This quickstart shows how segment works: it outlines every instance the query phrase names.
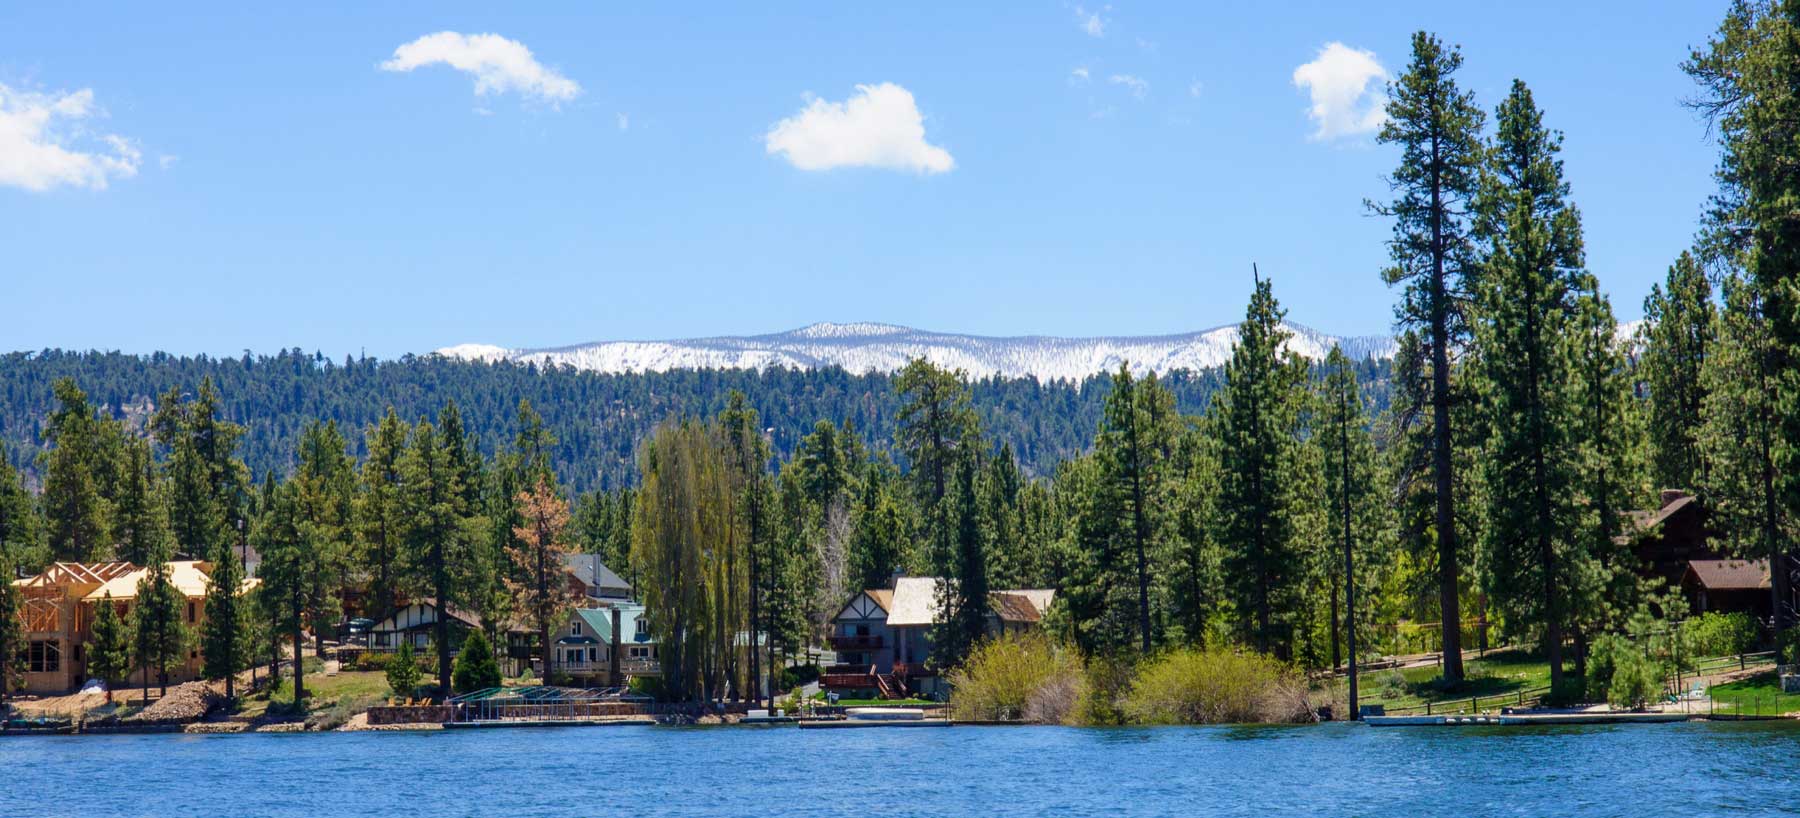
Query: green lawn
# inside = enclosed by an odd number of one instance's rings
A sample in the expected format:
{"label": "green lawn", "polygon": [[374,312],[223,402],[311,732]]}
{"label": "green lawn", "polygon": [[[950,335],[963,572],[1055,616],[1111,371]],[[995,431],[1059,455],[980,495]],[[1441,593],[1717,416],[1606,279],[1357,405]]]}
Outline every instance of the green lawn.
{"label": "green lawn", "polygon": [[[1361,704],[1379,704],[1391,710],[1421,706],[1428,702],[1445,705],[1447,710],[1468,709],[1471,697],[1479,697],[1478,706],[1483,709],[1496,708],[1517,702],[1520,692],[1541,689],[1549,684],[1549,665],[1539,654],[1515,649],[1489,651],[1484,657],[1465,659],[1465,680],[1454,686],[1445,685],[1440,679],[1440,670],[1436,665],[1405,669],[1371,671],[1359,675],[1359,696]],[[1339,698],[1347,697],[1347,682],[1341,679],[1334,682],[1333,694]]]}
{"label": "green lawn", "polygon": [[1714,712],[1734,712],[1746,714],[1782,714],[1800,711],[1800,694],[1785,694],[1780,691],[1779,682],[1774,669],[1739,681],[1713,686],[1708,691],[1714,701]]}
{"label": "green lawn", "polygon": [[[347,703],[363,708],[382,702],[390,693],[384,671],[345,671],[333,676],[308,673],[304,680],[308,695],[308,710],[313,711],[341,703]],[[254,718],[264,715],[272,706],[279,710],[292,707],[293,697],[292,676],[284,676],[280,684],[241,701],[238,714]]]}

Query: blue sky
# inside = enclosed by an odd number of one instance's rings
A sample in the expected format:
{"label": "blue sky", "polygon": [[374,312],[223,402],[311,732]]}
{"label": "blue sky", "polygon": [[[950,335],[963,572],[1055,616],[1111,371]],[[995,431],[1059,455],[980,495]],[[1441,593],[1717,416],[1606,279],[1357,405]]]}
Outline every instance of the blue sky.
{"label": "blue sky", "polygon": [[1146,334],[1199,329],[1240,320],[1256,261],[1295,321],[1340,334],[1386,332],[1395,295],[1379,279],[1388,224],[1362,211],[1396,158],[1364,132],[1381,79],[1404,68],[1411,31],[1428,28],[1465,48],[1464,83],[1490,111],[1515,76],[1525,79],[1566,141],[1566,170],[1585,220],[1589,261],[1627,320],[1695,231],[1716,154],[1702,122],[1679,104],[1693,90],[1677,64],[1717,26],[1723,2],[1461,4],[1388,2],[1259,4],[1117,3],[689,5],[419,3],[182,6],[16,3],[0,8],[0,282],[6,301],[0,351],[52,347],[223,354],[291,348],[390,356],[468,341],[520,346],[770,332],[821,320],[871,320],[982,334]]}

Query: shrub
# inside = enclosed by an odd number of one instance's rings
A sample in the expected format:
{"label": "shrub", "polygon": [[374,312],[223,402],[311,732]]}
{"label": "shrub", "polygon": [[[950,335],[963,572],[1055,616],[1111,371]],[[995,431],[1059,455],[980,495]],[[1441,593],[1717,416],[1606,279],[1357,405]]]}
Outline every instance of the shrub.
{"label": "shrub", "polygon": [[1087,725],[1123,725],[1127,719],[1123,704],[1130,690],[1134,674],[1134,666],[1127,656],[1091,659],[1086,666],[1081,694],[1077,703],[1074,721]]}
{"label": "shrub", "polygon": [[1142,668],[1125,699],[1123,710],[1133,722],[1147,724],[1296,723],[1316,720],[1308,700],[1306,683],[1291,667],[1261,654],[1215,649],[1202,650],[1186,649],[1161,655]]}
{"label": "shrub", "polygon": [[1026,720],[1047,723],[1064,723],[1073,713],[1083,685],[1081,665],[1073,654],[1059,648],[1040,632],[1008,635],[979,644],[961,666],[951,671],[947,678],[953,690],[950,703],[953,716],[967,720]]}
{"label": "shrub", "polygon": [[1663,667],[1630,638],[1615,634],[1604,634],[1595,640],[1588,659],[1588,674],[1586,690],[1589,696],[1605,695],[1609,704],[1616,708],[1633,709],[1641,707],[1662,692]]}
{"label": "shrub", "polygon": [[366,672],[373,671],[386,671],[393,655],[385,653],[378,653],[370,651],[361,651],[349,662],[349,670]]}
{"label": "shrub", "polygon": [[1754,648],[1758,637],[1757,623],[1745,612],[1726,613],[1709,612],[1686,621],[1682,628],[1687,639],[1687,647],[1694,657],[1709,657],[1730,655],[1748,652]]}
{"label": "shrub", "polygon": [[782,668],[777,680],[776,689],[781,690],[789,690],[818,680],[821,675],[821,669],[817,664],[810,663]]}
{"label": "shrub", "polygon": [[386,663],[386,679],[394,696],[412,697],[422,677],[422,671],[416,660],[411,644],[408,642],[403,644],[392,660]]}
{"label": "shrub", "polygon": [[465,693],[500,686],[502,682],[502,675],[485,634],[479,628],[471,629],[459,652],[452,673],[452,686],[455,693]]}

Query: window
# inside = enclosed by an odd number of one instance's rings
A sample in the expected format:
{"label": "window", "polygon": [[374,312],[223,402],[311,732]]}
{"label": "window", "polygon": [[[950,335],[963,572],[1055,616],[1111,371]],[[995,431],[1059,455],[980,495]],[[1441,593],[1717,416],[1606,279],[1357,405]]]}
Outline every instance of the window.
{"label": "window", "polygon": [[577,636],[582,635],[583,629],[582,623],[578,620],[571,624],[571,634]]}
{"label": "window", "polygon": [[187,604],[187,622],[190,624],[194,624],[196,617],[196,603],[190,599]]}
{"label": "window", "polygon": [[860,624],[855,627],[855,636],[870,636],[870,630],[868,624]]}
{"label": "window", "polygon": [[60,643],[56,641],[31,641],[28,647],[26,668],[28,672],[36,673],[59,672],[61,655]]}

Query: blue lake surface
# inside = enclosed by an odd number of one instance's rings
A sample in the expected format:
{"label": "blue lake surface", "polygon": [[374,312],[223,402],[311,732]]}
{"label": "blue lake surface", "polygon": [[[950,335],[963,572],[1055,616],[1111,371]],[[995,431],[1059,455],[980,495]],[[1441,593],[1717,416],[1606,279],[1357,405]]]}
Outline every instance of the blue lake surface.
{"label": "blue lake surface", "polygon": [[1558,728],[1374,728],[1341,724],[1310,727],[1099,729],[1028,727],[812,731],[789,728],[675,728],[646,726],[437,732],[273,735],[18,737],[0,738],[0,816],[610,816],[1185,816],[1348,815],[1371,816],[1695,816],[1800,814],[1800,722]]}

